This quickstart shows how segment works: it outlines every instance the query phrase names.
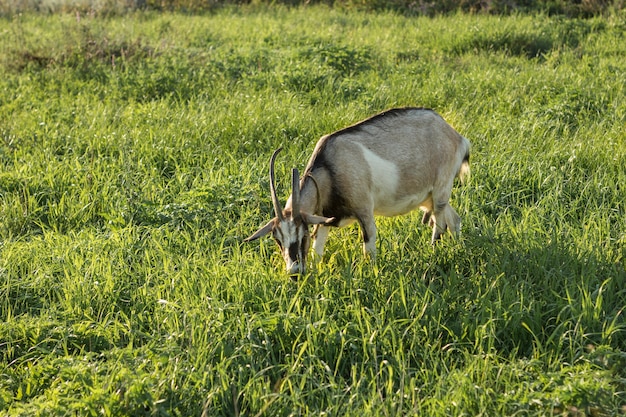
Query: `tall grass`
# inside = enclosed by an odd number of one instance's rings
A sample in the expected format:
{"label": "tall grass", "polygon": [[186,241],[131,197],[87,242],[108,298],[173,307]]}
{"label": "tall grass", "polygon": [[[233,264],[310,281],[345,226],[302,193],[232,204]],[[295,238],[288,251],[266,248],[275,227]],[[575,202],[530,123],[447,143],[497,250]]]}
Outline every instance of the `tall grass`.
{"label": "tall grass", "polygon": [[[585,20],[538,16],[409,18],[387,13],[352,13],[320,7],[290,8],[225,8],[210,16],[144,13],[112,18],[24,15],[1,21],[0,161],[0,410],[9,415],[450,415],[620,415],[626,411],[625,293],[626,175],[624,24],[621,14]],[[281,196],[287,198],[289,169],[303,166],[317,138],[387,107],[421,105],[434,108],[473,142],[471,183],[453,191],[453,203],[463,218],[463,237],[433,247],[418,215],[379,220],[379,260],[374,266],[361,258],[358,229],[349,227],[332,233],[323,264],[297,282],[286,278],[272,241],[244,245],[240,240],[272,215],[266,175],[269,154],[280,145],[286,148],[276,166]]]}

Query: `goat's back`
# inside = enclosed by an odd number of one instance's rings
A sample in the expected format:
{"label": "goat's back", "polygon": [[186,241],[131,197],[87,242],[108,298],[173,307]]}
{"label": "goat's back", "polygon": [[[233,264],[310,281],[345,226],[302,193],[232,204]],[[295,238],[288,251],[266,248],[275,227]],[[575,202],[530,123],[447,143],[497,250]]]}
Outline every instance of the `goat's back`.
{"label": "goat's back", "polygon": [[[387,164],[375,165],[367,164],[366,157],[372,155],[397,167],[401,178],[430,183],[438,176],[450,170],[455,175],[459,170],[463,161],[469,155],[469,142],[458,133],[433,110],[421,108],[400,108],[386,111],[356,124],[323,137],[318,142],[307,167],[310,170],[323,166],[332,170],[334,174],[342,174],[346,176],[361,176],[367,171],[374,175],[384,175]],[[377,168],[384,170],[377,173]]]}

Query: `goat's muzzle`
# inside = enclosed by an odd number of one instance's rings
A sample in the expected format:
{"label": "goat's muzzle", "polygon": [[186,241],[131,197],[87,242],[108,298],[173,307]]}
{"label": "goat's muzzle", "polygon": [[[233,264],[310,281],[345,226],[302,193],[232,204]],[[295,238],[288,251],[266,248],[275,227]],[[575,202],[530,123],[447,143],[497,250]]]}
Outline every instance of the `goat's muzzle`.
{"label": "goat's muzzle", "polygon": [[286,272],[291,276],[300,275],[305,273],[305,268],[304,263],[300,261],[302,260],[291,261],[291,260],[287,263],[286,268]]}

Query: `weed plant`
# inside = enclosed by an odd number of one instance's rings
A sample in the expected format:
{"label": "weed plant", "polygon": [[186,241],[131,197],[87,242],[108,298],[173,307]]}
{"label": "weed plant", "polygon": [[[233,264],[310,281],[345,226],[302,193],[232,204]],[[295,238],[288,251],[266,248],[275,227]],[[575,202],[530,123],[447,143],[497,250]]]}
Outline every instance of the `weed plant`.
{"label": "weed plant", "polygon": [[[18,15],[0,22],[0,414],[15,416],[86,415],[272,416],[485,415],[623,415],[626,411],[626,269],[626,69],[623,14],[583,20],[537,15],[493,16],[403,17],[389,13],[350,13],[318,6],[306,8],[225,8],[206,16],[142,13],[107,18],[79,15]],[[272,216],[267,173],[269,156],[276,147],[284,147],[276,168],[280,196],[287,198],[290,168],[302,169],[319,136],[396,105],[432,107],[473,143],[471,181],[453,190],[453,204],[463,219],[462,236],[431,246],[419,214],[379,220],[379,259],[374,265],[361,258],[358,228],[340,229],[331,235],[323,263],[298,281],[287,278],[271,239],[244,245],[241,240]]]}

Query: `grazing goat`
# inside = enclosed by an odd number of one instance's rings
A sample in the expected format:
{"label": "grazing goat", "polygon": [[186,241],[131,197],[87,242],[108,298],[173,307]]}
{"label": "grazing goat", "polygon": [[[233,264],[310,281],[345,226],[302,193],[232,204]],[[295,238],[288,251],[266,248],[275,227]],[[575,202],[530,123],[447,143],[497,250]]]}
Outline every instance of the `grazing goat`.
{"label": "grazing goat", "polygon": [[456,234],[460,229],[460,218],[449,202],[455,177],[464,178],[469,172],[470,142],[458,133],[433,110],[421,108],[400,108],[388,110],[337,132],[324,136],[318,141],[301,179],[296,168],[292,173],[292,193],[283,210],[276,194],[274,174],[274,161],[280,149],[276,150],[270,159],[270,191],[276,216],[244,241],[255,240],[271,232],[279,246],[289,274],[303,273],[310,244],[309,225],[314,225],[314,250],[321,259],[330,226],[342,227],[357,221],[362,229],[364,254],[376,257],[376,234],[375,215],[394,216],[407,213],[419,207],[425,212],[422,221],[433,226],[432,243],[436,242],[447,228]]}

